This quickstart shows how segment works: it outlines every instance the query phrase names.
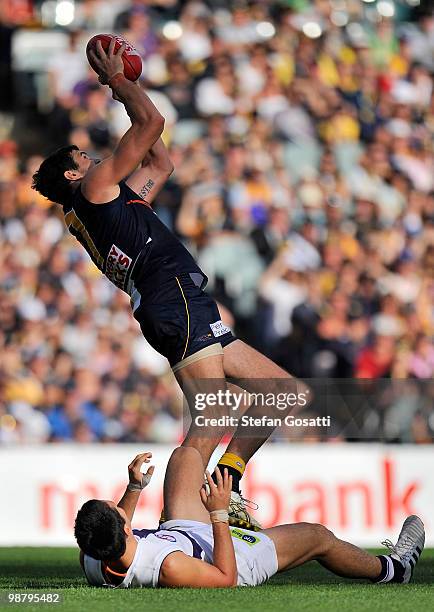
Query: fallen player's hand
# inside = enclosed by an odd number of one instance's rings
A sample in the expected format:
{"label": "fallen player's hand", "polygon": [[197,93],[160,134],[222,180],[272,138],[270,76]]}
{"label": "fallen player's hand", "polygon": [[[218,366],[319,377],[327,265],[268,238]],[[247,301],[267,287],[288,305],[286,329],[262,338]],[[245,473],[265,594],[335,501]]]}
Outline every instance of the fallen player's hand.
{"label": "fallen player's hand", "polygon": [[149,463],[152,456],[151,451],[137,455],[128,466],[129,480],[128,488],[131,490],[141,490],[148,485],[154,472],[155,466],[150,466],[145,474],[140,470],[144,463]]}
{"label": "fallen player's hand", "polygon": [[222,476],[220,469],[216,466],[215,473],[217,483],[216,485],[208,470],[206,473],[209,489],[208,493],[204,485],[200,490],[201,500],[208,512],[212,512],[216,510],[227,510],[230,500],[232,485],[232,476],[230,476],[226,467]]}
{"label": "fallen player's hand", "polygon": [[114,52],[116,40],[113,36],[108,49],[105,53],[100,40],[97,41],[96,46],[96,52],[90,49],[89,53],[98,71],[99,77],[98,79],[100,83],[105,85],[109,83],[110,79],[119,73],[124,74],[124,64],[122,59],[122,55],[126,48],[126,42],[121,46],[116,53]]}

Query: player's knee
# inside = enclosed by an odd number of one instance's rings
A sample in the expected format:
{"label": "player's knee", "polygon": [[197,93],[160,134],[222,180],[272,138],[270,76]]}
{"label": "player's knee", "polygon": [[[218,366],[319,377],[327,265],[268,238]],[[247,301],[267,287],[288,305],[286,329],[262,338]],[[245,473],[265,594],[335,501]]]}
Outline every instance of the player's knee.
{"label": "player's knee", "polygon": [[328,529],[324,525],[317,523],[319,524],[312,524],[311,527],[313,531],[316,544],[317,556],[322,556],[328,553],[330,549],[334,544],[336,540],[335,535]]}
{"label": "player's knee", "polygon": [[168,470],[171,476],[175,475],[175,480],[177,480],[181,473],[185,476],[187,474],[194,474],[198,473],[203,474],[204,471],[202,458],[200,453],[196,448],[189,446],[180,446],[173,451],[168,464]]}
{"label": "player's knee", "polygon": [[[303,381],[291,377],[284,381],[281,379],[273,379],[267,380],[264,384],[267,391],[272,393],[277,398],[282,397],[282,391],[286,396],[288,402],[291,397],[291,403],[288,403],[288,408],[292,414],[297,414],[301,411],[307,409],[312,402],[313,396],[312,389]],[[294,397],[298,400],[293,405]]]}
{"label": "player's knee", "polygon": [[186,462],[190,463],[199,461],[202,462],[200,452],[195,448],[191,446],[180,446],[174,450],[171,456],[171,461],[181,462],[185,463]]}

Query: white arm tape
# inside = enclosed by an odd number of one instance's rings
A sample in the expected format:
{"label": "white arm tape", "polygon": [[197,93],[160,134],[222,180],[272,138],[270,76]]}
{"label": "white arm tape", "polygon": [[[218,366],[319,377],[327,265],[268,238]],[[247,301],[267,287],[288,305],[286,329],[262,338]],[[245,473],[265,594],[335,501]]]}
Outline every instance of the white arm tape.
{"label": "white arm tape", "polygon": [[127,487],[128,490],[133,491],[140,491],[144,489],[149,484],[152,477],[152,474],[142,474],[142,479],[141,484],[133,483],[129,483]]}
{"label": "white arm tape", "polygon": [[217,510],[209,512],[210,516],[211,523],[216,523],[220,522],[223,523],[228,523],[229,521],[229,516],[227,510]]}

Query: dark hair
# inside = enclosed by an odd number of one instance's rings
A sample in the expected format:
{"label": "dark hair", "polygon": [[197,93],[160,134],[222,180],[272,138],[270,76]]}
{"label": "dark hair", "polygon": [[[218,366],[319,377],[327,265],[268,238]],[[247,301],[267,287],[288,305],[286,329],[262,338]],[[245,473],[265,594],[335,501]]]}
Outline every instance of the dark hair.
{"label": "dark hair", "polygon": [[32,188],[39,192],[50,200],[62,204],[68,203],[73,193],[69,180],[64,175],[65,171],[79,168],[74,161],[71,154],[73,150],[80,150],[74,145],[70,145],[57,150],[43,161],[39,169],[33,176],[33,181]]}
{"label": "dark hair", "polygon": [[105,560],[118,559],[125,553],[126,547],[126,535],[124,530],[125,520],[115,508],[111,507],[104,501],[92,499],[86,502],[78,512],[76,517],[74,531],[75,537],[80,548],[84,553],[98,560]]}

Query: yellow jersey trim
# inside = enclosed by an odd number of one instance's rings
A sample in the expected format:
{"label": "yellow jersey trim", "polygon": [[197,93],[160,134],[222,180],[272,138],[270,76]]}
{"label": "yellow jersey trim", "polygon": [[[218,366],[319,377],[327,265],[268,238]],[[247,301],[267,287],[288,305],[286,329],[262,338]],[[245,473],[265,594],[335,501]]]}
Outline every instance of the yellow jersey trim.
{"label": "yellow jersey trim", "polygon": [[65,220],[68,227],[73,227],[81,236],[86,243],[98,267],[102,270],[104,266],[104,260],[95,245],[84,225],[77,215],[74,208],[65,215]]}

